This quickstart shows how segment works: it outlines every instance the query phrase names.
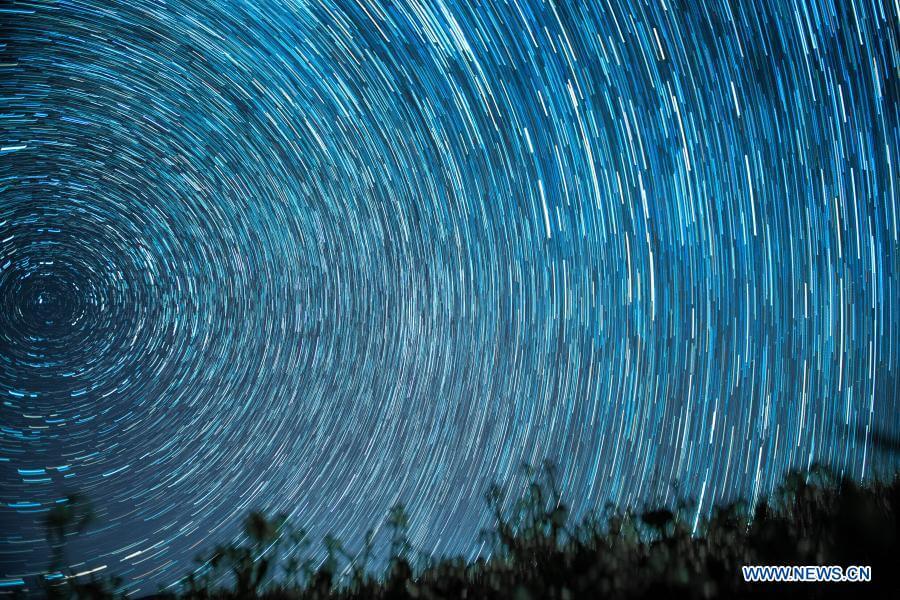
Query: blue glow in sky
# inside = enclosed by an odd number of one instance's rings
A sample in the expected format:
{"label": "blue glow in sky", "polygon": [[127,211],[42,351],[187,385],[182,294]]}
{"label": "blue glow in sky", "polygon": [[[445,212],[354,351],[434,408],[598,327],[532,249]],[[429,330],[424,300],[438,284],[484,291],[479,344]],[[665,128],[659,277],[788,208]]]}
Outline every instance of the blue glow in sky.
{"label": "blue glow in sky", "polygon": [[5,3],[0,16],[0,579],[17,580],[45,569],[47,552],[38,520],[70,489],[92,498],[100,520],[70,551],[78,569],[116,573],[145,593],[186,573],[195,554],[238,532],[237,521],[252,507],[288,511],[317,538],[329,532],[353,545],[400,500],[411,510],[413,545],[427,552],[470,554],[487,516],[481,497],[490,480],[520,481],[519,465],[548,457],[559,462],[563,495],[577,513],[609,501],[622,506],[693,497],[701,514],[722,498],[767,494],[786,469],[823,461],[858,479],[892,466],[872,443],[873,434],[900,431],[900,249],[899,244],[900,40],[897,2],[823,1],[370,2],[82,0]]}

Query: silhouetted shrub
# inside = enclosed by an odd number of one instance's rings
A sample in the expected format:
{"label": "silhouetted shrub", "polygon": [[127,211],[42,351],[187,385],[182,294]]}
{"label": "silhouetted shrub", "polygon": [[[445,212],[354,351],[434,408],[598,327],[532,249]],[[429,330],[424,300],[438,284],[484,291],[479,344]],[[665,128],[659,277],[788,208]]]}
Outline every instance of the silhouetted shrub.
{"label": "silhouetted shrub", "polygon": [[[861,485],[817,465],[806,472],[790,472],[773,495],[752,508],[739,501],[714,508],[708,518],[696,521],[696,511],[687,503],[635,512],[610,506],[588,514],[574,526],[559,491],[554,466],[546,462],[540,469],[524,468],[530,483],[521,497],[507,503],[504,488],[493,484],[484,496],[494,524],[481,533],[491,546],[490,555],[468,562],[460,558],[424,559],[413,565],[414,549],[409,538],[409,515],[400,503],[391,508],[386,521],[389,538],[384,576],[377,578],[369,565],[376,551],[371,529],[356,553],[332,536],[325,537],[325,559],[313,560],[306,530],[294,529],[283,515],[271,518],[260,512],[250,512],[244,523],[244,542],[218,546],[208,555],[197,558],[197,567],[183,580],[179,596],[194,600],[261,598],[270,600],[357,599],[367,598],[429,600],[460,598],[566,599],[583,598],[726,598],[766,596],[811,597],[898,595],[897,541],[900,537],[900,475],[889,482],[876,481]],[[745,584],[740,571],[743,565],[871,565],[873,581],[868,584]],[[80,497],[72,496],[64,508],[47,516],[47,532],[57,565],[46,579],[59,576],[66,537],[85,529],[92,513]],[[120,581],[95,579],[82,582],[70,577],[62,583],[45,586],[49,597],[110,598],[121,591]]]}

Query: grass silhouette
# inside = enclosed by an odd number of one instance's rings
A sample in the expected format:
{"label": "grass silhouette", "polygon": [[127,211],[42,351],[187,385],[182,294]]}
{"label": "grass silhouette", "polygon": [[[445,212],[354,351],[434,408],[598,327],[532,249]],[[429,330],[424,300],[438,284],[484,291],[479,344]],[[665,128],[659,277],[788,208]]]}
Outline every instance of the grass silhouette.
{"label": "grass silhouette", "polygon": [[[197,559],[197,567],[183,579],[177,592],[163,592],[153,597],[195,600],[262,598],[271,600],[511,598],[515,599],[644,598],[832,597],[900,597],[897,551],[900,522],[900,474],[889,481],[855,482],[821,466],[788,473],[775,493],[752,508],[742,501],[721,505],[699,523],[689,503],[637,512],[608,506],[588,514],[574,525],[557,486],[554,466],[546,462],[539,469],[525,467],[530,482],[523,496],[508,504],[504,488],[493,484],[484,497],[494,525],[481,533],[491,549],[489,557],[467,562],[461,558],[417,558],[408,536],[409,516],[402,505],[395,505],[388,514],[389,556],[382,574],[369,566],[375,552],[373,531],[369,530],[358,552],[349,552],[341,541],[329,536],[324,539],[325,560],[313,560],[308,532],[293,527],[285,516],[251,512],[244,521],[243,543],[219,545]],[[53,562],[41,585],[48,598],[105,598],[126,597],[120,580],[66,576],[62,569],[65,538],[84,530],[93,519],[89,504],[78,495],[47,515],[45,524]],[[745,565],[871,565],[873,581],[865,583],[746,584],[740,570]]]}

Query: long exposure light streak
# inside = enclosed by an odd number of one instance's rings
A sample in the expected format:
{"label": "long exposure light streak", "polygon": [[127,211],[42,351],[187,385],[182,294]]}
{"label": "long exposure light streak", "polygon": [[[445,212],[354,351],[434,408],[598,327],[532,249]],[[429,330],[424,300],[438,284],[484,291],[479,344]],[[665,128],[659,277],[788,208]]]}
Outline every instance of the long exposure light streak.
{"label": "long exposure light streak", "polygon": [[47,566],[40,516],[73,489],[92,499],[99,519],[69,550],[79,572],[104,567],[146,593],[185,574],[195,553],[237,532],[239,518],[252,507],[287,511],[317,537],[329,532],[353,543],[398,500],[411,510],[413,544],[426,552],[469,554],[486,517],[481,497],[490,480],[516,481],[521,462],[558,461],[564,496],[577,513],[609,501],[621,506],[694,497],[701,515],[722,498],[767,494],[786,469],[822,461],[855,478],[870,477],[891,461],[872,444],[873,435],[900,431],[897,378],[900,348],[898,213],[900,39],[897,0],[875,1],[352,1],[49,0],[3,3],[0,13],[0,579],[30,577]]}

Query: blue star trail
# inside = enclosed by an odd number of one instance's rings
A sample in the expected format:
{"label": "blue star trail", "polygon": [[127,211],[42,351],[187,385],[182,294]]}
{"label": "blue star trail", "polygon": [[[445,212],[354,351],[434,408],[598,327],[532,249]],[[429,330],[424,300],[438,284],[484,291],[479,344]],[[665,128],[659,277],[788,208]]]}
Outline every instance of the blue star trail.
{"label": "blue star trail", "polygon": [[3,3],[0,11],[0,577],[6,587],[46,569],[48,552],[39,519],[73,489],[91,498],[99,519],[69,550],[73,572],[119,573],[133,589],[148,593],[183,576],[197,553],[239,532],[238,521],[252,507],[286,511],[317,538],[329,532],[353,545],[399,500],[411,511],[411,542],[424,552],[476,554],[477,531],[488,522],[481,495],[492,480],[522,482],[519,466],[549,457],[559,463],[562,492],[576,514],[609,501],[622,507],[693,497],[700,516],[723,498],[765,496],[788,468],[824,462],[855,478],[870,478],[893,465],[872,439],[900,431],[900,248],[898,238],[900,171],[900,39],[897,0],[785,1],[398,2],[80,0]]}

